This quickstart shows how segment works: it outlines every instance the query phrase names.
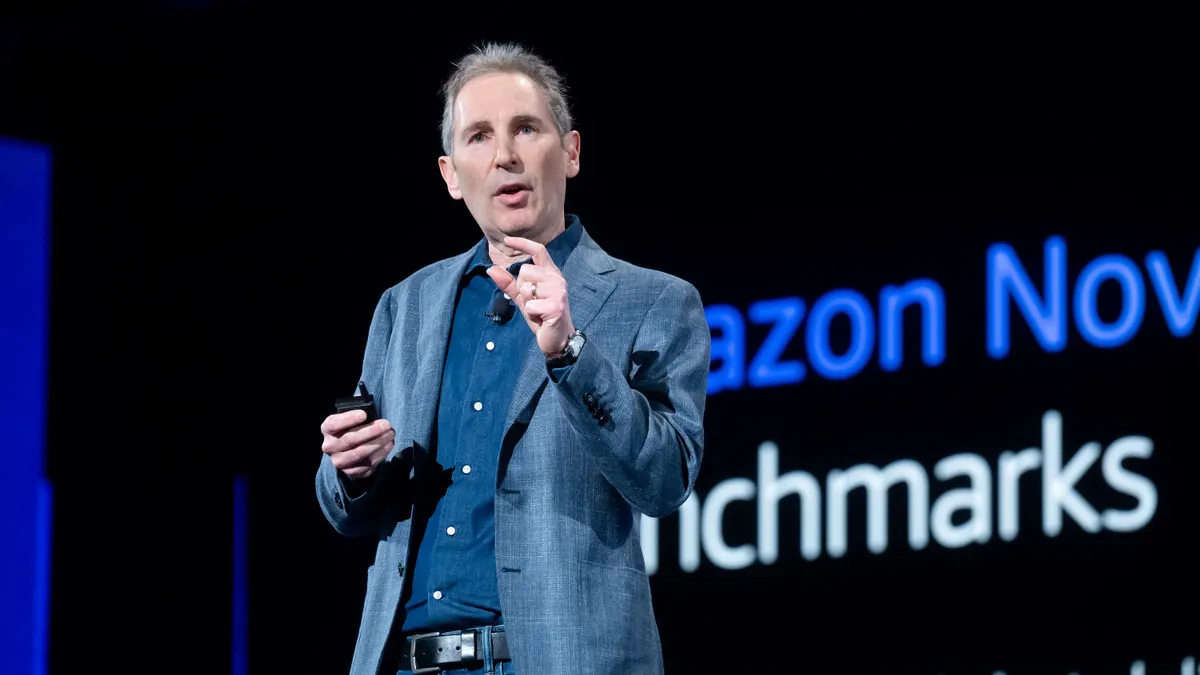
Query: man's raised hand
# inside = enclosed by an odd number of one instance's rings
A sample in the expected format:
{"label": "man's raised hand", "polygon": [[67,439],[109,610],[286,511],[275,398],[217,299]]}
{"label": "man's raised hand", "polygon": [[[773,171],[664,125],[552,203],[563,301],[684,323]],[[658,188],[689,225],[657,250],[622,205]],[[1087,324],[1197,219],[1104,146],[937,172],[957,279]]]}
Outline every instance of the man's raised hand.
{"label": "man's raised hand", "polygon": [[562,354],[574,329],[569,312],[566,280],[551,258],[544,245],[525,238],[515,237],[504,237],[504,244],[516,250],[529,254],[533,260],[521,267],[516,278],[501,265],[493,265],[486,270],[488,274],[502,291],[508,295],[519,308],[536,337],[539,347],[549,358]]}

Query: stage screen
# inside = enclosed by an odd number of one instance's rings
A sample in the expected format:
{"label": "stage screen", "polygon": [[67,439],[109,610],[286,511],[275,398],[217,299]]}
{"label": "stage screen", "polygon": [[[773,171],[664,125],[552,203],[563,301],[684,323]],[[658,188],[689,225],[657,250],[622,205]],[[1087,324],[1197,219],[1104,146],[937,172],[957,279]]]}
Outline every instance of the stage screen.
{"label": "stage screen", "polygon": [[[1007,237],[1002,228],[882,252],[874,246],[855,263],[850,246],[831,254],[849,266],[824,276],[804,269],[804,252],[786,273],[783,254],[762,263],[776,273],[737,267],[703,278],[712,341],[705,458],[697,492],[675,516],[642,519],[643,545],[670,656],[703,639],[712,657],[750,638],[764,658],[774,650],[795,655],[799,673],[1195,673],[1196,661],[1194,553],[1198,508],[1192,484],[1199,468],[1192,383],[1197,371],[1196,318],[1200,305],[1200,253],[1184,232],[1133,227],[1117,236],[1074,228],[1032,237],[1028,228]],[[724,293],[729,272],[766,281],[750,293]],[[702,659],[687,657],[688,667],[703,668]]]}

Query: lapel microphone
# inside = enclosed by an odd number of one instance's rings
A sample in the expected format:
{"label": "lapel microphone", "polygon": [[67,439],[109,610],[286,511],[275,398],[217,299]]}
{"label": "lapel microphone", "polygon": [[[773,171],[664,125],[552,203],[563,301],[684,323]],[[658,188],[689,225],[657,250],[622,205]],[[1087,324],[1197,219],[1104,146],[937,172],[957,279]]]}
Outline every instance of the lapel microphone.
{"label": "lapel microphone", "polygon": [[497,324],[502,324],[508,321],[512,316],[515,308],[512,302],[504,297],[505,296],[497,290],[492,299],[490,310],[485,311],[485,316]]}

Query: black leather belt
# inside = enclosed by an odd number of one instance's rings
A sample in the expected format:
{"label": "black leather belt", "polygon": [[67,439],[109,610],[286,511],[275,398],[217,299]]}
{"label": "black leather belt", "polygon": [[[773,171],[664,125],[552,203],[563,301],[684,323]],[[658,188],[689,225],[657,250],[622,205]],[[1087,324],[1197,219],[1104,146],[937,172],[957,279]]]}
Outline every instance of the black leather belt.
{"label": "black leather belt", "polygon": [[[452,634],[436,633],[414,634],[404,641],[400,656],[400,668],[415,673],[429,673],[483,663],[483,650],[479,640],[480,633],[476,628]],[[490,632],[492,660],[496,662],[511,660],[508,648],[505,632],[494,630]]]}

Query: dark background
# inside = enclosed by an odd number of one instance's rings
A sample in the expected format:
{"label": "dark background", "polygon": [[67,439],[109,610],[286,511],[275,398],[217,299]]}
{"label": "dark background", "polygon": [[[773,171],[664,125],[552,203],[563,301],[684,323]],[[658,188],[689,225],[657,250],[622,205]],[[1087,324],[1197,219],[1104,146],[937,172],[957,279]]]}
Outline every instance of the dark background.
{"label": "dark background", "polygon": [[[884,284],[931,276],[947,290],[947,360],[938,369],[921,367],[911,336],[901,371],[883,374],[875,363],[848,382],[810,378],[795,386],[712,395],[700,495],[724,478],[755,475],[755,448],[766,439],[781,445],[781,471],[804,469],[821,478],[831,469],[912,457],[927,465],[958,451],[997,454],[1039,444],[1042,412],[1063,411],[1067,457],[1085,442],[1143,433],[1155,441],[1155,456],[1142,467],[1159,488],[1159,509],[1146,530],[1086,535],[1069,522],[1055,540],[1026,524],[1015,542],[913,552],[895,525],[887,555],[871,556],[853,528],[847,557],[806,562],[798,557],[794,499],[781,508],[780,562],[729,573],[707,563],[690,575],[677,569],[674,517],[662,521],[662,570],[652,580],[668,672],[1015,673],[1124,673],[1139,658],[1154,672],[1178,672],[1181,658],[1198,655],[1194,540],[1196,529],[1195,337],[1170,337],[1149,283],[1145,323],[1132,343],[1112,351],[1087,346],[1073,327],[1065,353],[1047,355],[1037,347],[1014,308],[1011,357],[994,362],[985,351],[984,253],[991,242],[1011,242],[1040,284],[1042,242],[1053,233],[1067,237],[1070,280],[1097,254],[1167,251],[1182,286],[1197,246],[1196,16],[1173,11],[855,8],[836,15],[688,9],[655,20],[613,7],[382,10],[263,2],[179,2],[92,9],[7,10],[0,25],[0,135],[46,143],[54,152],[49,468],[56,490],[51,669],[59,674],[113,666],[128,672],[223,672],[229,669],[233,477],[247,475],[251,493],[250,644],[251,672],[326,673],[348,671],[373,542],[342,539],[325,523],[313,495],[322,421],[334,397],[351,394],[372,309],[381,292],[421,266],[469,248],[481,235],[464,207],[448,197],[437,170],[440,84],[453,61],[482,39],[525,41],[557,65],[567,78],[582,143],[582,173],[571,183],[567,204],[609,254],[691,280],[709,305],[800,295],[810,304],[824,291],[850,286],[872,298]],[[745,638],[781,646],[780,661],[728,662]],[[733,506],[726,531],[732,544],[755,540],[749,508]]]}

